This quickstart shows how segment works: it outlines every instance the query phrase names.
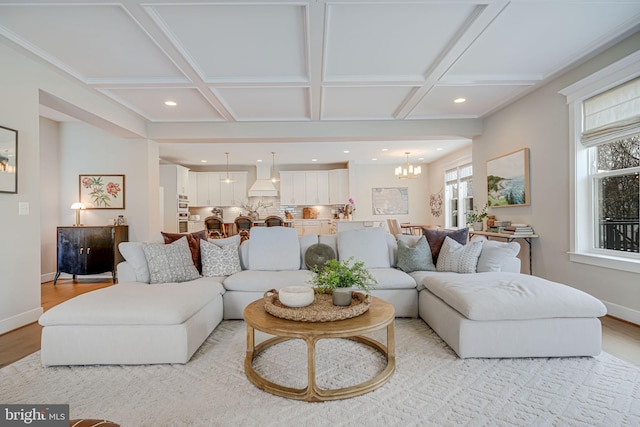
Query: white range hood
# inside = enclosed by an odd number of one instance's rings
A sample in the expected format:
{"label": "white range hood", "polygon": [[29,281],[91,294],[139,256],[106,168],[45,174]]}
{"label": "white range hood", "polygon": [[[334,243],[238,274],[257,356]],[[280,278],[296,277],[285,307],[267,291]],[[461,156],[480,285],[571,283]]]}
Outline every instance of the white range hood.
{"label": "white range hood", "polygon": [[270,166],[265,164],[259,163],[257,166],[257,179],[251,187],[248,192],[248,197],[274,197],[278,196],[278,192],[271,180]]}

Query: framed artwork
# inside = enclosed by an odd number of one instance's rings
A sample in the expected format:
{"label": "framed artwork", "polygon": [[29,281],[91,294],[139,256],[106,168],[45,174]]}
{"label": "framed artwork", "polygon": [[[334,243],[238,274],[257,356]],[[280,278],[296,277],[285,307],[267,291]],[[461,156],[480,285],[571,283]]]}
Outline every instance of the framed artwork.
{"label": "framed artwork", "polygon": [[79,175],[79,201],[85,205],[86,209],[125,209],[125,175]]}
{"label": "framed artwork", "polygon": [[18,160],[18,131],[16,130],[0,126],[0,193],[17,193]]}
{"label": "framed artwork", "polygon": [[390,188],[372,188],[372,205],[373,215],[397,215],[408,214],[408,187],[392,187]]}
{"label": "framed artwork", "polygon": [[525,148],[513,152],[487,161],[487,171],[488,207],[524,206],[530,204],[529,149]]}

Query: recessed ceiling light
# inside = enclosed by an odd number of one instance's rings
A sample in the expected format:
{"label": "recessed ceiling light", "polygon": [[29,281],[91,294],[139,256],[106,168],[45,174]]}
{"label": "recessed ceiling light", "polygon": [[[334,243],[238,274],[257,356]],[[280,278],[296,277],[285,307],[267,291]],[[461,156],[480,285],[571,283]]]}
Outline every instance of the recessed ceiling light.
{"label": "recessed ceiling light", "polygon": [[167,106],[177,106],[177,103],[174,101],[172,101],[168,100],[170,101],[166,101],[163,103]]}
{"label": "recessed ceiling light", "polygon": [[462,98],[456,98],[454,101],[454,103],[462,103],[466,102],[466,99],[461,97]]}
{"label": "recessed ceiling light", "polygon": [[349,150],[345,150],[344,149],[343,153],[347,154],[351,152]]}
{"label": "recessed ceiling light", "polygon": [[380,151],[385,152],[389,151],[388,150],[388,148],[384,148]]}
{"label": "recessed ceiling light", "polygon": [[203,160],[205,159],[201,160],[201,163],[207,163],[207,160]]}
{"label": "recessed ceiling light", "polygon": [[262,162],[262,159],[258,159],[257,161],[258,163]]}
{"label": "recessed ceiling light", "polygon": [[444,149],[442,147],[438,147],[437,149],[436,147],[436,151],[441,151]]}
{"label": "recessed ceiling light", "polygon": [[422,161],[425,159],[422,157],[421,157],[417,160]]}
{"label": "recessed ceiling light", "polygon": [[315,159],[311,159],[312,162],[317,162],[317,159],[313,158]]}
{"label": "recessed ceiling light", "polygon": [[375,158],[370,159],[373,161],[377,161],[379,159]]}

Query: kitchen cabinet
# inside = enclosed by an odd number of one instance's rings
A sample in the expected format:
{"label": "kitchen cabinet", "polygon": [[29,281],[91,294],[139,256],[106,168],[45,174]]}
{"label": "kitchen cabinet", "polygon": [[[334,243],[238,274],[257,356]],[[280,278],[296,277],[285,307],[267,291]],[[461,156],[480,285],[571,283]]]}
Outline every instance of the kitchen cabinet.
{"label": "kitchen cabinet", "polygon": [[220,201],[219,206],[239,206],[242,202],[247,200],[247,172],[229,172],[229,176],[234,182],[227,183],[223,182],[220,182],[220,179],[226,178],[226,172],[219,174],[220,197]]}
{"label": "kitchen cabinet", "polygon": [[196,182],[196,200],[190,204],[193,206],[220,206],[220,177],[218,172],[198,172]]}
{"label": "kitchen cabinet", "polygon": [[160,185],[164,187],[165,195],[170,194],[174,194],[187,195],[189,190],[189,169],[180,165],[160,165]]}
{"label": "kitchen cabinet", "polygon": [[320,220],[320,230],[319,234],[335,234],[335,227],[332,220],[328,219],[330,220]]}
{"label": "kitchen cabinet", "polygon": [[329,170],[328,184],[329,186],[329,204],[335,205],[340,204],[345,204],[348,202],[349,194],[349,176],[348,169]]}
{"label": "kitchen cabinet", "polygon": [[281,205],[306,205],[306,172],[298,172],[284,171],[280,173],[280,193]]}
{"label": "kitchen cabinet", "polygon": [[187,194],[190,205],[196,206],[197,194],[197,173],[193,172],[189,172],[188,175],[189,184],[188,185],[188,190]]}
{"label": "kitchen cabinet", "polygon": [[305,173],[305,204],[310,205],[325,205],[329,204],[329,184],[328,171],[314,171]]}
{"label": "kitchen cabinet", "polygon": [[74,279],[78,275],[85,275],[111,272],[114,283],[116,279],[116,265],[124,260],[118,249],[119,243],[128,241],[128,226],[91,226],[57,227],[57,270],[54,280],[54,286],[61,273],[72,274]]}

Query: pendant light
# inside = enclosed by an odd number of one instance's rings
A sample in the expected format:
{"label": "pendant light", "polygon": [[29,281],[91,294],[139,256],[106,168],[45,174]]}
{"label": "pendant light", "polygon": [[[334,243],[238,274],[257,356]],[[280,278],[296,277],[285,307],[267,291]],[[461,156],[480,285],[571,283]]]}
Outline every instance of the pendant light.
{"label": "pendant light", "polygon": [[414,166],[409,163],[409,156],[410,152],[405,152],[406,156],[406,162],[405,167],[399,166],[395,169],[395,175],[400,179],[413,179],[418,177],[421,173],[421,166]]}
{"label": "pendant light", "polygon": [[225,152],[226,156],[226,177],[223,177],[219,180],[223,183],[232,183],[236,181],[236,180],[231,178],[229,175],[229,152]]}
{"label": "pendant light", "polygon": [[272,156],[272,160],[271,177],[270,179],[272,183],[275,183],[279,181],[275,174],[275,152],[271,152]]}

